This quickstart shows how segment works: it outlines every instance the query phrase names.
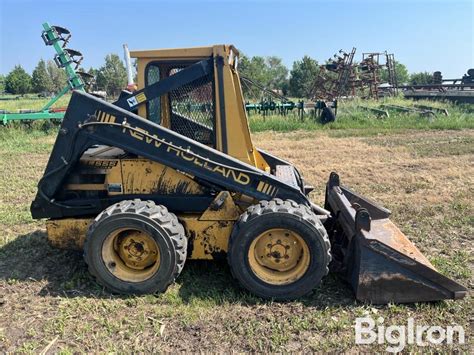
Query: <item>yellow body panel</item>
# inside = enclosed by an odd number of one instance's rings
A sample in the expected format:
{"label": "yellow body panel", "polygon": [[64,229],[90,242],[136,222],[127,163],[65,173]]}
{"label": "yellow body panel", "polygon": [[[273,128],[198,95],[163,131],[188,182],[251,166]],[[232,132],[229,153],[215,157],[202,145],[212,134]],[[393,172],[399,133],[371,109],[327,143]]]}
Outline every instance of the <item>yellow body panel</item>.
{"label": "yellow body panel", "polygon": [[213,53],[213,48],[216,46],[204,46],[202,47],[196,47],[176,49],[177,48],[168,49],[146,50],[136,50],[130,51],[130,55],[132,58],[143,59],[165,59],[170,60],[187,59],[192,58],[197,59],[205,57],[210,57]]}
{"label": "yellow body panel", "polygon": [[89,218],[65,218],[67,219],[55,220],[47,220],[46,225],[48,239],[52,246],[62,249],[78,250],[82,250],[88,228],[93,219]]}
{"label": "yellow body panel", "polygon": [[200,221],[236,221],[242,212],[235,204],[233,199],[230,193],[226,191],[221,191],[214,200],[214,204],[217,201],[222,201],[222,205],[218,209],[214,209],[212,204],[199,218]]}
{"label": "yellow body panel", "polygon": [[188,242],[191,246],[191,253],[187,255],[189,259],[199,259],[210,260],[223,255],[228,251],[228,241],[235,221],[201,221],[198,216],[191,215],[189,216],[182,216],[178,218],[183,225],[188,237]]}
{"label": "yellow body panel", "polygon": [[184,174],[179,173],[175,170],[158,163],[145,159],[121,159],[119,165],[111,169],[111,173],[106,177],[107,184],[122,184],[122,194],[145,194],[150,193],[171,194],[175,193],[190,194],[198,194],[202,192],[202,187]]}
{"label": "yellow body panel", "polygon": [[188,176],[162,164],[146,159],[141,158],[127,159],[109,159],[98,156],[85,155],[80,162],[81,166],[99,169],[105,175],[105,179],[104,183],[67,183],[65,186],[66,190],[81,191],[107,191],[110,196],[125,194],[148,194],[152,193],[161,194],[171,194],[175,193],[184,194],[203,194],[203,187]]}

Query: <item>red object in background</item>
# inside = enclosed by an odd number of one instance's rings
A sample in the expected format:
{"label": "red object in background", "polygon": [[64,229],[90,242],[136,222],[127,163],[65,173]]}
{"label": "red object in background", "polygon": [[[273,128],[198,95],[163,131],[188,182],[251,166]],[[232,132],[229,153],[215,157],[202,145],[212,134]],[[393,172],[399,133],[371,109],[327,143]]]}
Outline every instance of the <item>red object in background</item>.
{"label": "red object in background", "polygon": [[48,111],[50,112],[54,112],[52,113],[59,112],[65,112],[67,109],[67,107],[62,107],[58,108],[52,108]]}

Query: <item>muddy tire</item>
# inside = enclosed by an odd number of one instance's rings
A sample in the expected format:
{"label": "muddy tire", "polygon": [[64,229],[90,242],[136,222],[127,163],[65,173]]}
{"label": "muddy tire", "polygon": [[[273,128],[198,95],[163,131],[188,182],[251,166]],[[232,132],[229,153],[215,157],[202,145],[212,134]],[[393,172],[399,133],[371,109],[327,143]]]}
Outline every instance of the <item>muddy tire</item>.
{"label": "muddy tire", "polygon": [[325,229],[320,221],[308,206],[301,205],[289,200],[274,199],[270,201],[263,201],[250,207],[240,217],[235,225],[229,241],[228,260],[232,274],[240,283],[246,289],[258,296],[278,300],[291,300],[308,294],[320,283],[322,278],[328,273],[328,265],[331,259],[329,238]]}
{"label": "muddy tire", "polygon": [[157,205],[152,201],[144,201],[136,199],[123,201],[109,207],[97,216],[89,228],[84,245],[84,259],[88,266],[89,271],[97,280],[101,284],[114,293],[131,294],[159,293],[166,291],[169,285],[173,283],[182,270],[186,259],[187,249],[187,241],[183,227],[179,222],[176,216],[168,211],[165,206]]}

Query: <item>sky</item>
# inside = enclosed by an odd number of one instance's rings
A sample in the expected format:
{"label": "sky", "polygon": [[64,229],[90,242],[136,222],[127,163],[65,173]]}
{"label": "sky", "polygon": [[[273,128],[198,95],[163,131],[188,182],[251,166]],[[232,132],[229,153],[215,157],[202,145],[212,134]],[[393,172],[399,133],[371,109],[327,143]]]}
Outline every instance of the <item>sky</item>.
{"label": "sky", "polygon": [[130,50],[189,47],[217,44],[233,44],[246,55],[279,56],[290,70],[293,62],[307,55],[323,62],[341,49],[349,52],[353,47],[357,47],[356,60],[360,60],[363,52],[382,52],[386,50],[395,54],[395,59],[406,65],[410,72],[441,70],[444,78],[461,77],[468,69],[474,67],[474,0],[370,0],[272,1],[268,0],[252,1],[209,0],[205,1],[99,0],[0,0],[0,74],[7,74],[15,65],[20,64],[31,73],[40,58],[52,59],[54,52],[52,48],[46,47],[40,37],[43,22],[68,28],[73,33],[68,47],[82,52],[85,58],[82,65],[86,68],[101,66],[107,53],[118,53],[122,58],[122,44],[127,43]]}

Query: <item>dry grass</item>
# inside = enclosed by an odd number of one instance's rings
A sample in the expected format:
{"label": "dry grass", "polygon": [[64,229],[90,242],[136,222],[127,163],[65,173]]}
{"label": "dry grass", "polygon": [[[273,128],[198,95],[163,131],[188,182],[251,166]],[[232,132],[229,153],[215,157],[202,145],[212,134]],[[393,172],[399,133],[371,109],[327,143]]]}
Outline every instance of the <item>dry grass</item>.
{"label": "dry grass", "polygon": [[[161,296],[123,297],[111,295],[97,285],[88,274],[80,254],[52,249],[46,242],[43,222],[31,221],[28,212],[29,204],[34,196],[36,182],[41,175],[54,137],[46,134],[19,133],[4,136],[0,158],[0,352],[40,352],[54,340],[49,352],[72,353],[76,352],[206,351],[342,351],[384,351],[383,345],[359,348],[354,345],[354,318],[366,314],[385,317],[385,324],[406,324],[406,317],[414,317],[418,325],[433,324],[444,326],[456,323],[465,327],[467,334],[467,344],[435,348],[429,350],[472,352],[472,298],[430,304],[374,306],[355,302],[348,287],[335,276],[328,276],[312,295],[296,302],[276,303],[262,301],[241,290],[230,276],[227,266],[222,263],[189,262],[174,286]],[[322,202],[324,182],[332,169],[339,172],[345,184],[380,201],[393,210],[393,218],[428,257],[442,272],[473,289],[473,223],[474,131],[418,131],[401,134],[357,138],[351,137],[335,138],[324,132],[260,133],[253,136],[258,146],[295,163],[302,171],[307,181],[315,184],[314,201]],[[425,349],[406,347],[413,352]]]}

